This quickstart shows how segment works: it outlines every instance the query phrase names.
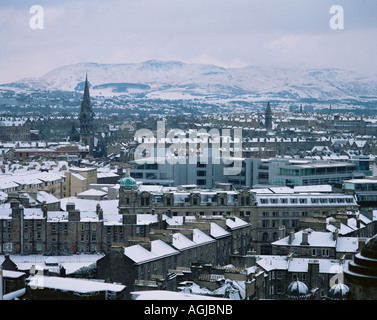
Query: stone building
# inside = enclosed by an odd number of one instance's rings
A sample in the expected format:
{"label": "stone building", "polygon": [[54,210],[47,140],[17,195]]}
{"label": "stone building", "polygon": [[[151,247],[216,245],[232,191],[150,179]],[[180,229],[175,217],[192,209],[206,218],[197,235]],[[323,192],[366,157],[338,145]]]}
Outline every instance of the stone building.
{"label": "stone building", "polygon": [[29,121],[25,119],[1,118],[0,121],[0,141],[30,141],[30,132],[31,126]]}

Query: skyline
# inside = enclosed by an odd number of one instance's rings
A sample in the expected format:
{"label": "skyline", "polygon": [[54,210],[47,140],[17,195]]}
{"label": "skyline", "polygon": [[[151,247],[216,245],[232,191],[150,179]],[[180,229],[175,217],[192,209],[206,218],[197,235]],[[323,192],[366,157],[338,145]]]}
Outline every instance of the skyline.
{"label": "skyline", "polygon": [[[67,1],[56,3],[44,0],[37,3],[44,9],[44,29],[34,30],[29,25],[32,16],[29,9],[36,4],[25,0],[16,3],[6,0],[0,4],[0,47],[0,83],[7,83],[27,77],[39,77],[59,66],[85,62],[108,63],[132,63],[150,60],[171,60],[193,63],[213,64],[224,67],[262,66],[320,68],[334,67],[376,76],[377,36],[377,2],[370,0],[364,1],[362,5],[346,0],[335,2],[324,0],[303,2],[299,0],[273,1],[220,1],[208,0],[204,2],[183,0],[178,3],[171,0],[158,0],[125,1],[113,0],[102,3],[97,0]],[[333,30],[328,23],[333,15],[328,11],[336,3],[344,8],[344,29]]]}

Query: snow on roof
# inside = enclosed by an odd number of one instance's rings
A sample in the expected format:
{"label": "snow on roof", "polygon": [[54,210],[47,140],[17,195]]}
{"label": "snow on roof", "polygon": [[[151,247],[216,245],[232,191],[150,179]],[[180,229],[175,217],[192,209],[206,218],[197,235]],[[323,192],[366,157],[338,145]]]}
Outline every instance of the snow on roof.
{"label": "snow on roof", "polygon": [[212,291],[205,287],[201,288],[197,283],[190,281],[184,281],[178,284],[181,286],[176,288],[181,292],[204,295],[209,295],[213,292]]}
{"label": "snow on roof", "polygon": [[[96,261],[105,255],[101,253],[96,254],[85,254],[62,256],[50,256],[58,261],[59,265],[64,267],[67,275],[71,274],[83,267],[87,267],[91,265],[96,263]],[[51,271],[58,272],[59,267],[53,266],[45,266],[46,256],[40,255],[10,255],[9,257],[17,266],[18,270],[29,270],[34,265],[41,266],[42,269],[48,269]],[[0,264],[4,262],[5,257],[0,255]]]}
{"label": "snow on roof", "polygon": [[28,279],[30,280],[28,285],[35,288],[40,287],[53,289],[67,291],[73,291],[81,293],[87,293],[105,291],[109,291],[120,292],[124,290],[126,286],[122,285],[109,283],[85,279],[70,278],[56,277],[36,275]]}
{"label": "snow on roof", "polygon": [[197,244],[202,244],[212,242],[214,242],[217,241],[206,234],[202,231],[198,229],[193,229],[193,241]]}
{"label": "snow on roof", "polygon": [[88,179],[86,178],[80,174],[79,173],[71,172],[71,176],[75,177],[77,179],[82,181]]}
{"label": "snow on roof", "polygon": [[137,220],[137,224],[140,225],[148,225],[152,223],[156,223],[158,220],[158,216],[154,214],[137,214],[136,216]]}
{"label": "snow on roof", "polygon": [[336,246],[338,252],[357,252],[359,247],[359,238],[357,237],[338,237],[337,246],[337,248]]}
{"label": "snow on roof", "polygon": [[211,225],[211,229],[210,233],[212,237],[217,238],[219,238],[231,235],[231,233],[227,231],[217,224],[218,223],[211,222],[210,225]]}
{"label": "snow on roof", "polygon": [[51,203],[55,203],[61,201],[58,198],[51,194],[45,191],[38,191],[37,196],[37,201],[40,201],[38,202],[43,203],[44,201],[48,204]]}
{"label": "snow on roof", "polygon": [[173,248],[161,240],[155,240],[150,242],[151,244],[151,249],[150,251],[140,245],[129,246],[124,248],[124,254],[136,263],[144,263],[153,260],[159,259],[165,256],[174,254],[178,254],[178,251]]}
{"label": "snow on roof", "polygon": [[243,220],[236,217],[231,217],[233,218],[226,219],[226,225],[231,229],[235,229],[249,225],[246,221]]}
{"label": "snow on roof", "polygon": [[172,245],[179,250],[180,250],[195,246],[197,244],[185,236],[181,233],[174,233],[172,237],[173,240]]}
{"label": "snow on roof", "polygon": [[261,255],[257,257],[256,264],[268,272],[274,270],[286,270],[289,272],[307,272],[309,263],[319,263],[319,273],[334,274],[338,273],[345,269],[348,264],[351,260],[345,260],[341,262],[341,260],[322,259],[302,258],[292,258],[291,260],[287,259],[287,256]]}
{"label": "snow on roof", "polygon": [[24,272],[14,271],[7,270],[3,270],[3,276],[6,278],[11,278],[16,279],[21,277],[25,275],[25,273]]}
{"label": "snow on roof", "polygon": [[336,247],[336,240],[334,240],[332,232],[326,232],[312,231],[311,229],[307,229],[296,232],[293,240],[289,245],[289,236],[276,241],[271,244],[278,246],[288,246],[286,245],[295,246],[300,246],[302,241],[303,232],[307,232],[308,236],[308,240],[309,246],[316,247]]}
{"label": "snow on roof", "polygon": [[147,291],[139,291],[131,292],[132,300],[229,300],[229,299],[205,295],[185,293],[183,292],[177,292],[165,290],[149,290]]}
{"label": "snow on roof", "polygon": [[105,196],[107,193],[103,191],[95,189],[89,189],[87,190],[82,192],[76,195],[79,196]]}
{"label": "snow on roof", "polygon": [[103,211],[104,217],[106,221],[106,215],[111,215],[118,214],[118,205],[119,201],[117,199],[113,200],[97,200],[83,199],[79,199],[75,197],[67,197],[69,198],[64,198],[60,199],[61,205],[61,209],[66,211],[66,207],[67,203],[74,203],[77,210],[84,211],[95,211],[96,209],[97,204],[100,204],[100,206]]}

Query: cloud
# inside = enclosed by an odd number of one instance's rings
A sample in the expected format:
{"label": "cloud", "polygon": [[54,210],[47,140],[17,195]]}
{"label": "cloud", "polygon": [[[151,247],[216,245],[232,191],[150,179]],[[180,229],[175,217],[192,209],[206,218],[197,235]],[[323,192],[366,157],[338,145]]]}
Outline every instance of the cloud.
{"label": "cloud", "polygon": [[40,76],[58,66],[80,62],[125,63],[154,59],[218,64],[222,66],[263,65],[291,66],[295,65],[332,66],[377,73],[376,55],[377,21],[377,0],[364,0],[361,5],[349,0],[337,1],[344,7],[345,19],[345,30],[330,30],[329,23],[331,16],[329,9],[332,4],[327,0],[255,0],[251,1],[237,0],[109,0],[105,1],[91,0],[53,2],[46,0],[39,1],[45,12],[45,30],[33,30],[29,28],[30,12],[30,2],[25,0],[16,1],[2,0],[0,4],[0,70],[0,82],[10,82],[28,76]]}

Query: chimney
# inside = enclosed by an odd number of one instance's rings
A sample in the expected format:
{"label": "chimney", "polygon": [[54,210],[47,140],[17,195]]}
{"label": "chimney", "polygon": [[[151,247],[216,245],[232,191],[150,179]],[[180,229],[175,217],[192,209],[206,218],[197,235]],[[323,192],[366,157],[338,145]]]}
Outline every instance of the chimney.
{"label": "chimney", "polygon": [[339,229],[335,229],[335,231],[333,233],[333,240],[336,241],[337,241],[339,233]]}
{"label": "chimney", "polygon": [[43,217],[46,218],[47,218],[47,211],[48,213],[46,201],[43,201],[42,206]]}
{"label": "chimney", "polygon": [[356,219],[356,223],[357,229],[360,229],[361,225],[361,221],[357,215]]}
{"label": "chimney", "polygon": [[111,254],[124,254],[124,247],[121,245],[112,245],[110,249]]}
{"label": "chimney", "polygon": [[80,215],[80,211],[78,210],[69,210],[68,213],[68,221],[80,221],[81,216]]}
{"label": "chimney", "polygon": [[330,220],[330,224],[336,227],[336,228],[340,229],[341,224],[340,220],[336,219],[332,220],[331,218]]}
{"label": "chimney", "polygon": [[293,240],[295,239],[295,235],[294,231],[290,231],[289,234],[288,243],[291,244],[292,244]]}
{"label": "chimney", "polygon": [[279,226],[278,235],[279,240],[285,237],[286,233],[286,230],[284,225],[280,225],[282,226]]}
{"label": "chimney", "polygon": [[68,202],[66,205],[66,211],[69,211],[67,212],[75,210],[75,203],[71,202]]}
{"label": "chimney", "polygon": [[307,230],[303,230],[302,233],[302,243],[301,241],[300,245],[309,245],[308,238],[309,234]]}
{"label": "chimney", "polygon": [[137,221],[137,215],[135,214],[123,214],[122,219],[123,224],[126,225],[136,225]]}
{"label": "chimney", "polygon": [[59,276],[62,277],[66,277],[66,269],[62,266],[61,265],[59,272]]}
{"label": "chimney", "polygon": [[100,208],[100,204],[97,204],[96,207],[96,213],[98,217],[98,218],[100,221],[103,220],[103,211],[101,207]]}
{"label": "chimney", "polygon": [[16,200],[14,199],[10,201],[10,206],[13,210],[13,208],[18,208],[19,206],[19,202]]}
{"label": "chimney", "polygon": [[363,248],[366,242],[366,239],[364,238],[358,238],[358,247],[357,251],[361,252],[361,251]]}
{"label": "chimney", "polygon": [[147,242],[141,242],[140,245],[146,249],[146,250],[151,251],[151,242],[149,241]]}

